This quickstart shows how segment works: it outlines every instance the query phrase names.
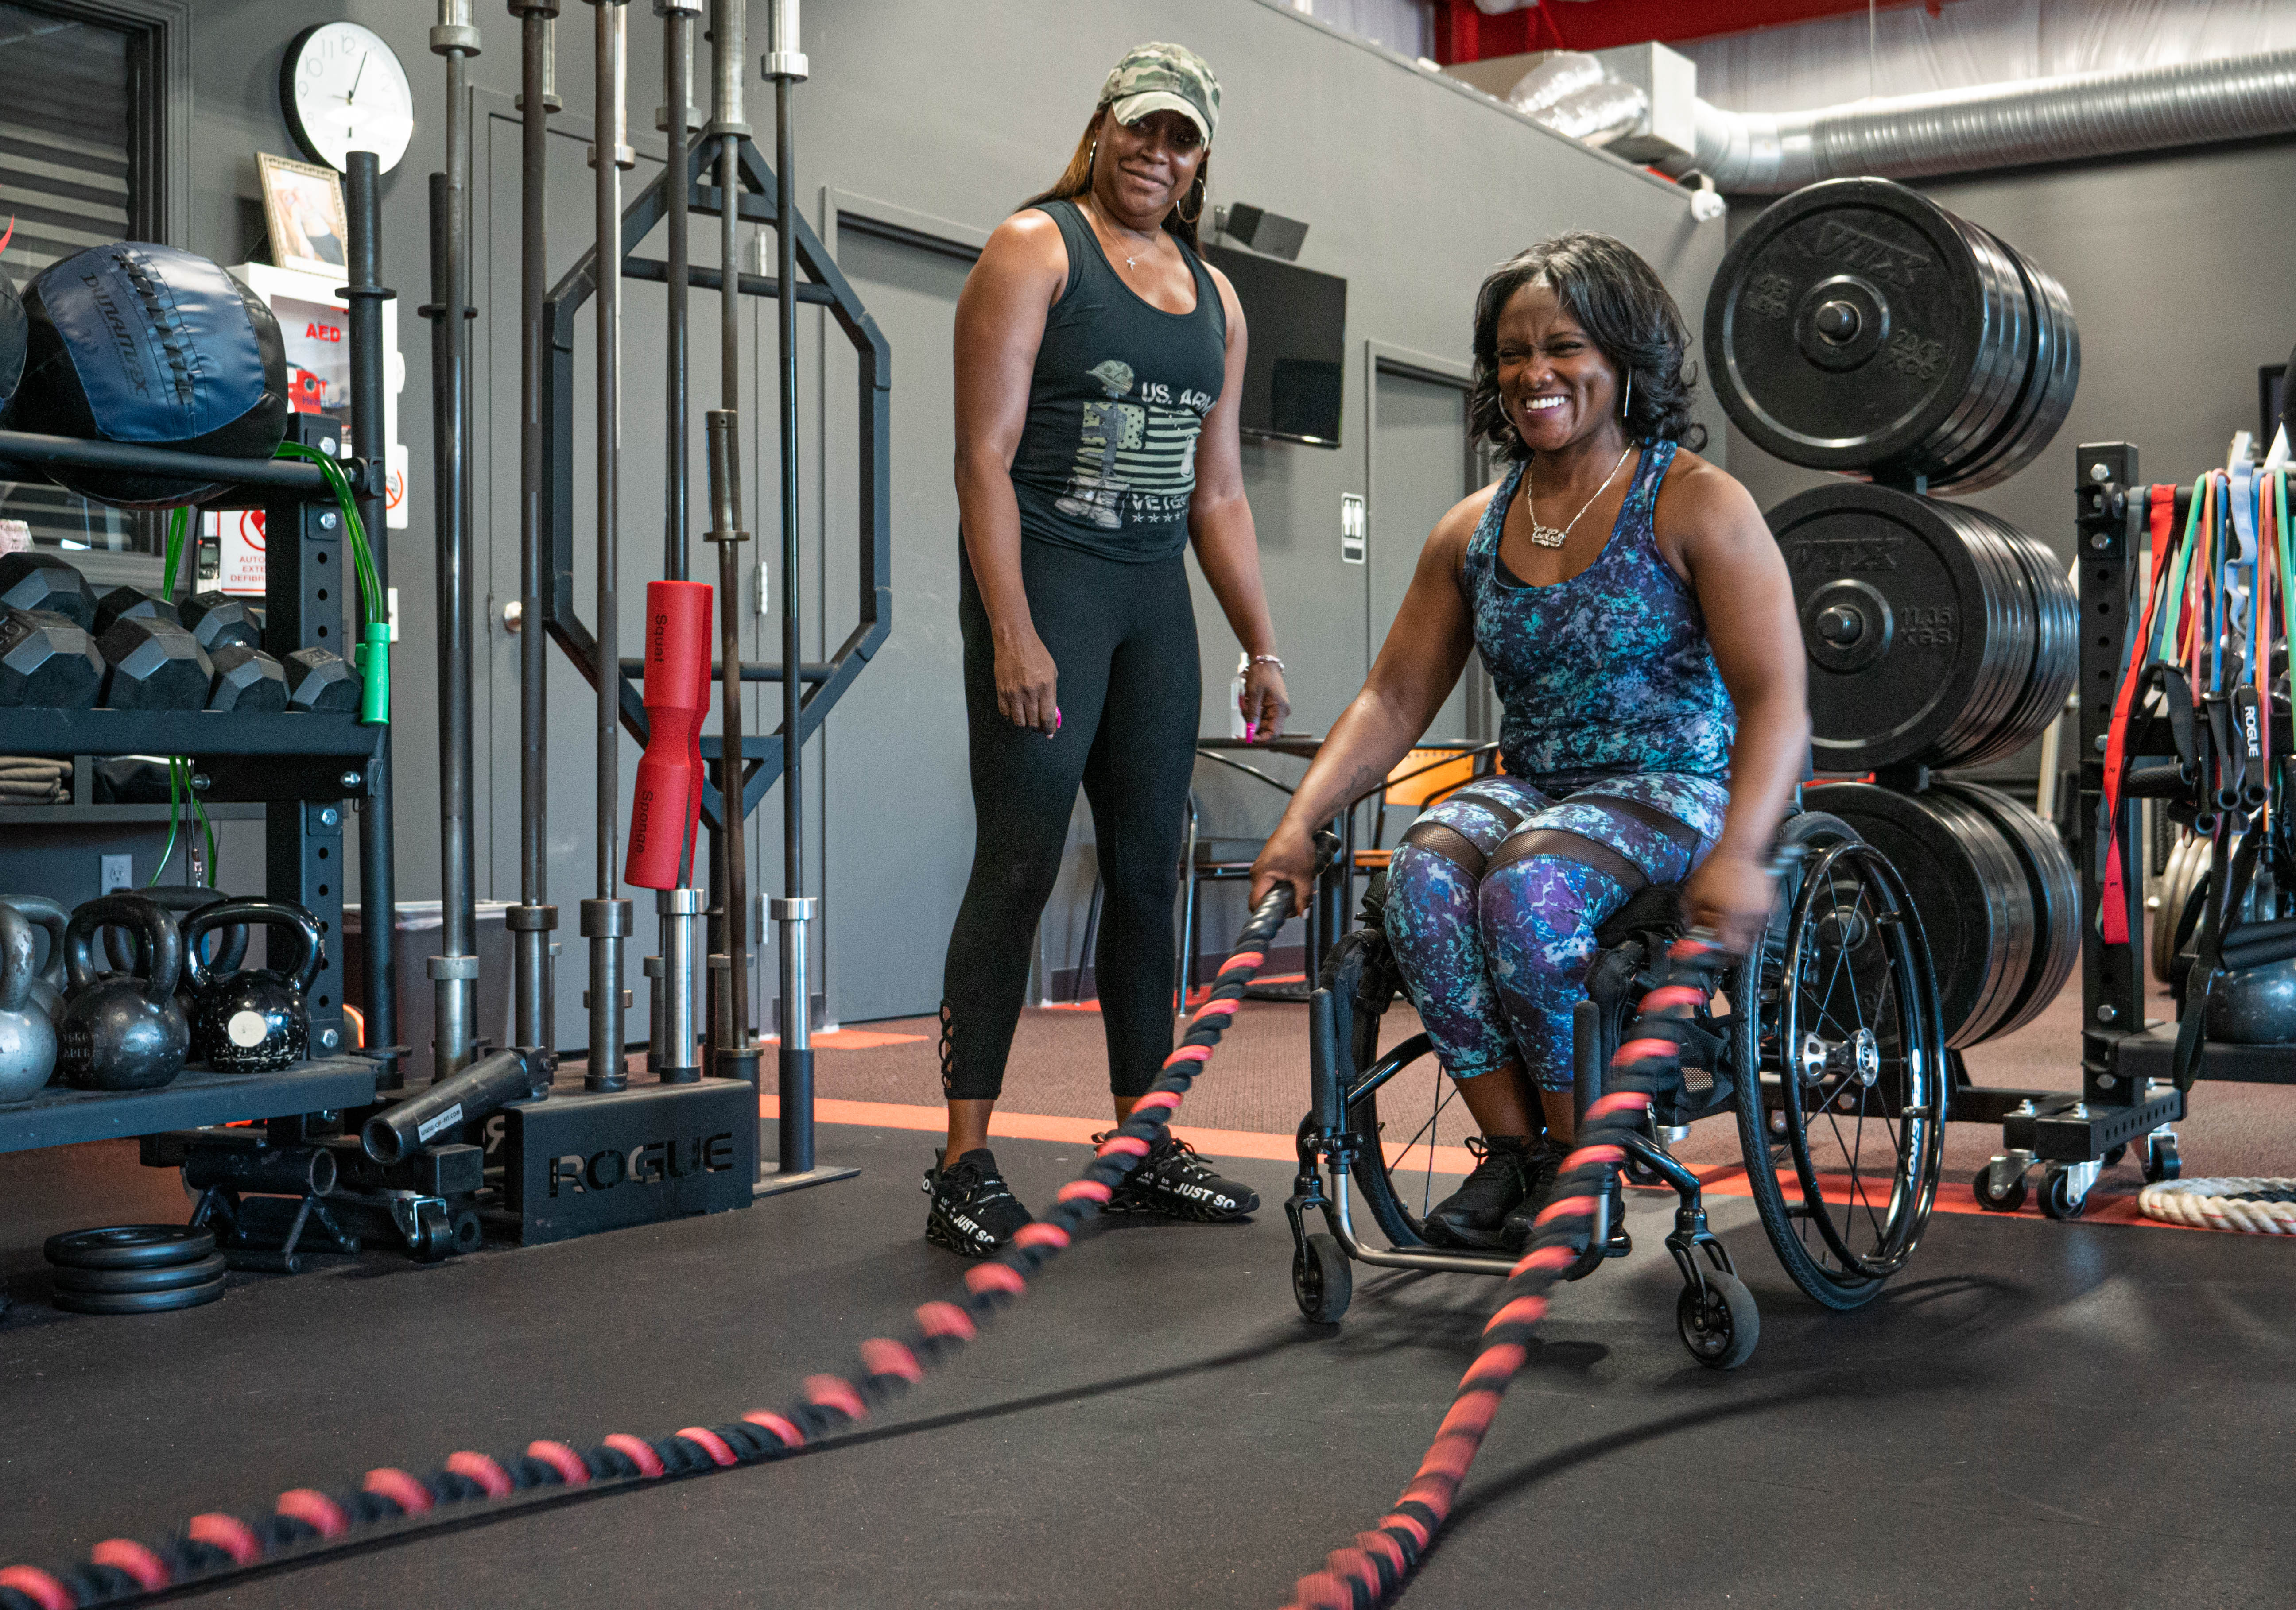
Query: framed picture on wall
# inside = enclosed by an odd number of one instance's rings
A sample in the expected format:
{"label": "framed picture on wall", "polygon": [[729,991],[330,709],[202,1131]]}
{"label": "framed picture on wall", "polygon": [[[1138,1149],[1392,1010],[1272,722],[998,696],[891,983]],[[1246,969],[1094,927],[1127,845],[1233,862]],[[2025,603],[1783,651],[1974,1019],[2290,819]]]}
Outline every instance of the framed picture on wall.
{"label": "framed picture on wall", "polygon": [[272,257],[278,266],[338,274],[347,268],[347,214],[340,175],[328,168],[259,152],[258,156]]}

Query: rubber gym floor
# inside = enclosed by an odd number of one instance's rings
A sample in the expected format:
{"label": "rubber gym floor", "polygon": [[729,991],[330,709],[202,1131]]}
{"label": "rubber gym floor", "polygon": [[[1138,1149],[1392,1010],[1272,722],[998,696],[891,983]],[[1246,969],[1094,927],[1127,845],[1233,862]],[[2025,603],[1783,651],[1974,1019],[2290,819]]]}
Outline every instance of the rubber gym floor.
{"label": "rubber gym floor", "polygon": [[[1671,1197],[1634,1193],[1635,1254],[1564,1290],[1467,1486],[1459,1516],[1402,1601],[1422,1606],[2286,1606],[2296,1594],[2289,1427],[2296,1417],[2296,1294],[2273,1238],[1939,1214],[1909,1272],[1861,1312],[1824,1313],[1790,1287],[1742,1198],[1713,1197],[1713,1214],[1764,1309],[1760,1351],[1729,1376],[1693,1363],[1674,1335],[1677,1276],[1661,1246]],[[1385,1509],[1431,1437],[1497,1289],[1489,1280],[1359,1271],[1354,1310],[1336,1329],[1303,1324],[1289,1295],[1284,1165],[1234,1162],[1267,1204],[1251,1223],[1218,1227],[1108,1222],[1058,1263],[1016,1308],[878,1423],[804,1457],[639,1491],[571,1498],[183,1596],[242,1606],[632,1604],[739,1606],[1279,1606],[1295,1577]],[[921,1134],[839,1125],[822,1130],[822,1155],[864,1173],[734,1214],[421,1267],[377,1253],[291,1279],[237,1274],[224,1302],[163,1318],[69,1317],[47,1306],[41,1240],[63,1227],[184,1214],[172,1173],[138,1168],[127,1141],[0,1158],[0,1269],[18,1303],[1,1325],[0,1561],[73,1559],[107,1535],[160,1535],[208,1508],[259,1514],[289,1485],[339,1486],[378,1463],[432,1469],[447,1452],[714,1422],[784,1400],[802,1374],[847,1367],[852,1344],[955,1281],[961,1265],[922,1241]],[[1004,1140],[997,1149],[1024,1200],[1042,1200],[1085,1159],[1078,1145]]]}

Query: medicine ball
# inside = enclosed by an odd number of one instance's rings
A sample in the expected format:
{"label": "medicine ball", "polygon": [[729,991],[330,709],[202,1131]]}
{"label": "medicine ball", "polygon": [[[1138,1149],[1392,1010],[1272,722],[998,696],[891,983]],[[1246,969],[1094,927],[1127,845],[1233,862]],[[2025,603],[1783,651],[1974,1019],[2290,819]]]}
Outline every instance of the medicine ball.
{"label": "medicine ball", "polygon": [[20,380],[24,366],[27,348],[28,320],[24,306],[12,281],[4,267],[0,267],[0,411],[4,411]]}
{"label": "medicine ball", "polygon": [[[219,265],[188,252],[147,242],[118,242],[84,251],[44,269],[27,287],[22,299],[29,323],[27,359],[6,418],[10,429],[234,457],[267,459],[283,438],[290,412],[282,333],[270,309]],[[163,509],[186,505],[226,486],[121,471],[57,467],[49,472],[59,484],[94,500],[128,508]]]}

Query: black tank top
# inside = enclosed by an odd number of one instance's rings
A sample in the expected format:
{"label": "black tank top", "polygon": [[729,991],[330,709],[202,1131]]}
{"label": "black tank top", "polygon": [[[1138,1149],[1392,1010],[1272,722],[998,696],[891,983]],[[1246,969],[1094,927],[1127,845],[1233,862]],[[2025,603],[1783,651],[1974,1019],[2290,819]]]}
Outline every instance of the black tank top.
{"label": "black tank top", "polygon": [[1199,257],[1180,244],[1196,286],[1196,307],[1182,315],[1152,306],[1122,282],[1106,258],[1088,221],[1070,200],[1053,200],[1040,206],[1062,231],[1070,266],[1065,289],[1049,314],[1033,371],[1028,414],[1011,470],[1023,536],[1134,563],[1168,560],[1185,549],[1198,435],[1222,388],[1225,364],[1225,316],[1217,288]]}

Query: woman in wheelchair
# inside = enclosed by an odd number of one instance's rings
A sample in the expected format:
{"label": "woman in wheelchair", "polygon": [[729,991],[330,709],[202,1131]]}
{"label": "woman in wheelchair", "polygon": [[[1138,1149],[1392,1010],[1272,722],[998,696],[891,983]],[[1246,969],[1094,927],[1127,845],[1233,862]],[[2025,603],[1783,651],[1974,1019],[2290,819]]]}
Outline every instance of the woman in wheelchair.
{"label": "woman in wheelchair", "polygon": [[1518,1244],[1544,1200],[1573,1132],[1571,1021],[1600,925],[1641,887],[1679,883],[1687,917],[1738,950],[1753,942],[1771,912],[1770,850],[1809,753],[1803,650],[1787,569],[1750,494],[1694,453],[1705,432],[1690,420],[1689,331],[1652,267],[1614,238],[1579,232],[1546,241],[1492,271],[1475,301],[1472,425],[1511,462],[1500,481],[1458,503],[1434,529],[1366,684],[1332,729],[1254,869],[1253,899],[1283,880],[1308,905],[1316,827],[1376,784],[1423,734],[1475,650],[1503,702],[1500,774],[1456,791],[1406,830],[1388,871],[1385,929],[1431,1043],[1480,1130],[1473,1173],[1426,1218],[1427,1238],[1474,1248]]}

